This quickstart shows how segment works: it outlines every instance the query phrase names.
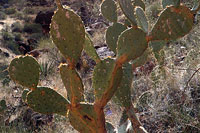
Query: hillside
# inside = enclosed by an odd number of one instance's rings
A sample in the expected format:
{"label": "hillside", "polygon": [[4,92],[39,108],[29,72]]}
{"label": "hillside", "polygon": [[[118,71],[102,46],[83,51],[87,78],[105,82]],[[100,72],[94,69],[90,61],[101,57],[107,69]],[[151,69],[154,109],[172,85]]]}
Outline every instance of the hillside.
{"label": "hillside", "polygon": [[[41,69],[40,76],[40,81],[39,85],[51,87],[67,99],[67,95],[58,70],[60,63],[65,63],[66,59],[60,54],[50,38],[49,31],[49,25],[53,14],[56,9],[56,6],[53,0],[0,0],[0,102],[1,107],[5,99],[6,105],[6,109],[0,112],[0,132],[4,133],[11,132],[24,133],[31,132],[36,132],[43,133],[47,132],[72,133],[78,132],[70,125],[69,120],[62,116],[56,115],[44,115],[37,113],[30,109],[22,97],[23,87],[13,82],[8,75],[8,69],[9,64],[14,57],[28,54],[34,56],[38,61]],[[163,55],[159,57],[162,61],[158,61],[152,54],[147,63],[140,67],[133,69],[132,98],[132,103],[137,111],[137,115],[143,127],[150,133],[173,133],[177,132],[196,133],[200,132],[200,53],[200,21],[199,16],[194,20],[195,26],[190,33],[182,38],[175,41],[170,41],[164,46]],[[81,16],[85,26],[86,30],[91,36],[95,49],[102,60],[116,55],[109,49],[105,41],[105,33],[106,29],[110,24],[100,13],[100,6],[101,0],[62,0],[63,4],[68,6]],[[85,89],[84,94],[87,102],[93,102],[94,98],[92,84],[92,73],[96,64],[84,51],[76,68],[83,80]],[[113,124],[115,128],[119,127],[119,123],[122,115],[123,109],[112,99],[108,104],[104,110],[106,116],[106,120]],[[151,24],[150,28],[154,25],[162,8],[160,4],[161,0],[144,0],[146,8],[145,12]],[[181,1],[188,7],[192,8],[192,1],[186,1]],[[123,21],[123,16],[120,16],[120,21]]]}

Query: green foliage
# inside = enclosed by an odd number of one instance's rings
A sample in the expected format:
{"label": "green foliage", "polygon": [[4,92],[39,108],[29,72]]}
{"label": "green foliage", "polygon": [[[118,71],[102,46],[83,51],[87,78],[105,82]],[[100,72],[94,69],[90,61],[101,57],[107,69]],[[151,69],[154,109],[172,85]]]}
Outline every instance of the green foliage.
{"label": "green foliage", "polygon": [[41,72],[40,76],[43,78],[45,78],[53,73],[55,68],[55,64],[54,61],[53,61],[47,60],[49,61],[42,61],[39,63]]}
{"label": "green foliage", "polygon": [[6,101],[5,100],[1,100],[0,103],[0,112],[2,112],[7,108]]}
{"label": "green foliage", "polygon": [[2,64],[0,62],[0,80],[2,80],[2,82],[3,86],[8,85],[10,81],[8,70],[7,71],[8,65]]}
{"label": "green foliage", "polygon": [[0,11],[0,20],[2,20],[6,19],[6,14],[4,12]]}
{"label": "green foliage", "polygon": [[[116,52],[116,58],[108,58],[101,61],[93,47],[93,44],[89,36],[85,33],[85,29],[82,21],[78,15],[68,8],[63,7],[60,0],[55,0],[58,8],[53,17],[50,28],[50,32],[51,38],[59,50],[67,60],[67,64],[60,64],[60,72],[63,83],[67,91],[67,100],[55,91],[47,87],[38,87],[39,77],[39,65],[33,57],[29,56],[21,56],[13,60],[10,65],[9,70],[10,77],[16,82],[30,89],[30,92],[26,91],[25,90],[23,98],[33,110],[41,113],[48,114],[56,113],[68,117],[71,124],[77,131],[84,133],[106,133],[106,126],[109,131],[113,130],[113,126],[105,121],[105,115],[103,109],[112,97],[115,95],[117,101],[125,110],[123,114],[125,118],[118,129],[118,132],[131,132],[142,133],[146,132],[137,118],[135,110],[132,104],[131,98],[132,70],[142,65],[147,61],[149,57],[153,52],[161,67],[164,65],[164,56],[163,47],[167,40],[174,40],[184,36],[189,33],[193,26],[193,12],[188,8],[182,5],[176,4],[176,6],[167,6],[161,14],[151,31],[149,33],[148,21],[144,12],[145,9],[144,2],[140,0],[134,1],[134,3],[130,0],[105,0],[101,5],[101,12],[109,21],[113,22],[106,32],[106,41],[112,51]],[[93,86],[95,93],[95,99],[94,103],[85,103],[84,95],[84,87],[80,76],[75,67],[81,55],[82,50],[83,50],[96,61],[97,64],[94,69],[93,76]],[[125,24],[117,22],[118,21],[116,7],[119,6],[125,17],[131,24]],[[149,93],[144,93],[140,98],[140,103],[146,105],[148,100],[146,97],[150,96]],[[40,31],[36,29],[32,30],[34,26],[23,31],[30,33],[37,33]]]}
{"label": "green foliage", "polygon": [[16,13],[16,9],[14,8],[7,8],[6,7],[5,12],[7,15],[11,15]]}
{"label": "green foliage", "polygon": [[23,26],[18,22],[16,22],[12,24],[11,28],[12,32],[22,32]]}
{"label": "green foliage", "polygon": [[23,12],[27,14],[34,14],[35,12],[36,11],[32,8],[29,7],[25,8]]}
{"label": "green foliage", "polygon": [[15,41],[15,39],[12,33],[8,32],[9,31],[5,29],[4,31],[3,29],[1,34],[3,39],[2,38],[3,44],[4,46],[9,49],[13,51],[12,52],[16,54],[20,54],[18,47],[19,49],[19,47]]}
{"label": "green foliage", "polygon": [[25,23],[24,28],[23,26],[23,31],[29,33],[42,33],[42,28],[40,24],[32,23]]}

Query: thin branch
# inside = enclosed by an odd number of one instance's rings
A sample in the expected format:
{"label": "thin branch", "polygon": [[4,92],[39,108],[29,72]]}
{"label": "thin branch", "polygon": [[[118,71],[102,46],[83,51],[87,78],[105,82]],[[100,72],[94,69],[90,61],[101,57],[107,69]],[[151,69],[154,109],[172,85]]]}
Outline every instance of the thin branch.
{"label": "thin branch", "polygon": [[188,89],[189,83],[195,75],[196,73],[200,71],[200,68],[198,68],[192,75],[186,83],[186,85],[184,89],[184,93],[186,90],[187,87]]}

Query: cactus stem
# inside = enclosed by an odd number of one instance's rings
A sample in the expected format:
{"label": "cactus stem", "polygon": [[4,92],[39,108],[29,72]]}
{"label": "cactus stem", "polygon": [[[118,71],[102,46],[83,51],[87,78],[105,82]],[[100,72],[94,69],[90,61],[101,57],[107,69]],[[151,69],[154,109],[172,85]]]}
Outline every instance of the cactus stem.
{"label": "cactus stem", "polygon": [[146,133],[146,131],[142,128],[141,124],[138,119],[135,113],[136,112],[133,106],[131,104],[131,106],[125,109],[128,116],[129,117],[132,124],[132,125],[134,132],[135,133]]}
{"label": "cactus stem", "polygon": [[153,37],[154,36],[146,36],[146,40],[149,44],[150,41],[152,41]]}
{"label": "cactus stem", "polygon": [[97,125],[97,129],[98,133],[106,133],[105,122],[105,115],[103,109],[103,107],[99,106],[100,105],[95,103],[94,106],[94,111],[96,112],[97,116],[97,123],[96,121]]}
{"label": "cactus stem", "polygon": [[114,81],[116,77],[117,72],[122,68],[122,64],[117,62],[116,63],[112,73],[112,78],[108,88],[105,90],[104,94],[100,100],[96,101],[95,100],[95,104],[97,104],[101,107],[103,108],[111,98],[114,94],[116,90],[117,89],[113,87],[114,85]]}

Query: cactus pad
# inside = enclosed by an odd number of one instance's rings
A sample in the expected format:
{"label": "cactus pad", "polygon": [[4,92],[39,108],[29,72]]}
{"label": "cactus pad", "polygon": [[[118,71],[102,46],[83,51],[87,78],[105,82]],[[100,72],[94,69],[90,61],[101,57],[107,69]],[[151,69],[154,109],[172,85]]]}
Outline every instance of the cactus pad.
{"label": "cactus pad", "polygon": [[115,95],[117,98],[118,104],[119,102],[121,106],[126,107],[130,107],[131,103],[131,85],[133,77],[132,72],[132,68],[131,64],[127,63],[123,65],[123,74],[120,85],[119,85],[115,94]]}
{"label": "cactus pad", "polygon": [[137,6],[142,8],[144,12],[145,10],[145,5],[143,1],[141,0],[134,0],[133,3],[134,7],[136,7]]}
{"label": "cactus pad", "polygon": [[137,23],[140,28],[146,33],[148,33],[148,21],[144,12],[142,8],[140,7],[136,7],[135,10],[136,17],[137,19]]}
{"label": "cactus pad", "polygon": [[77,130],[82,133],[90,133],[97,132],[97,126],[96,122],[97,116],[94,110],[94,109],[93,105],[87,104],[82,104],[78,105],[78,107],[74,108],[72,108],[69,112],[69,116],[68,114],[69,120],[70,122],[73,127]]}
{"label": "cactus pad", "polygon": [[30,107],[35,111],[44,114],[50,114],[54,113],[62,115],[66,115],[68,109],[69,103],[65,98],[52,89],[45,87],[39,87],[35,90],[30,92],[27,97],[27,102],[29,106]]}
{"label": "cactus pad", "polygon": [[131,28],[124,31],[120,36],[118,40],[117,52],[117,56],[118,60],[122,63],[128,62],[128,61],[136,59],[137,57],[141,56],[148,46],[146,39],[146,34],[140,29],[135,29]]}
{"label": "cactus pad", "polygon": [[60,70],[61,77],[67,91],[68,97],[70,101],[72,104],[76,104],[82,101],[83,101],[83,96],[84,90],[81,78],[80,77],[76,71],[76,70],[69,68],[71,67],[66,64],[62,64],[64,65],[61,65]]}
{"label": "cactus pad", "polygon": [[86,36],[84,46],[84,50],[96,63],[100,62],[100,59],[94,47],[93,43],[88,34],[86,34]]}
{"label": "cactus pad", "polygon": [[150,50],[148,47],[143,54],[141,54],[143,55],[139,57],[132,61],[131,62],[133,70],[134,69],[143,65],[147,62],[148,58],[148,57],[150,54]]}
{"label": "cactus pad", "polygon": [[21,56],[12,60],[10,64],[9,70],[9,74],[12,80],[13,80],[23,86],[30,88],[36,88],[39,80],[39,77],[40,67],[37,61],[31,56]]}
{"label": "cactus pad", "polygon": [[81,55],[82,50],[85,39],[85,31],[84,26],[82,22],[81,18],[72,11],[68,9],[60,8],[59,8],[53,15],[50,27],[50,31],[51,37],[53,41],[58,48],[61,53],[71,62],[74,64],[76,64]]}
{"label": "cactus pad", "polygon": [[117,41],[120,34],[125,30],[126,30],[126,26],[122,25],[124,24],[117,23],[115,23],[107,29],[106,34],[106,42],[110,49],[115,53],[116,53]]}
{"label": "cactus pad", "polygon": [[193,15],[189,9],[187,7],[183,6],[176,7],[174,6],[169,6],[171,7],[167,7],[161,14],[158,20],[154,26],[150,34],[150,36],[153,38],[150,40],[166,40],[164,41],[170,40],[174,40],[184,36],[189,33],[193,26]]}
{"label": "cactus pad", "polygon": [[112,22],[117,22],[117,7],[115,1],[111,0],[104,0],[101,6],[101,12],[103,16],[107,19]]}
{"label": "cactus pad", "polygon": [[155,53],[158,53],[162,48],[163,50],[164,45],[165,47],[166,42],[164,41],[151,41],[149,44],[149,46],[153,49],[151,50]]}
{"label": "cactus pad", "polygon": [[128,19],[129,19],[133,26],[136,26],[137,24],[134,14],[134,8],[131,2],[131,0],[118,0],[119,2],[119,4],[123,12]]}
{"label": "cactus pad", "polygon": [[[106,59],[102,61],[95,67],[95,68],[93,76],[93,87],[95,90],[95,96],[97,101],[103,100],[103,99],[102,96],[106,96],[107,98],[111,98],[121,80],[122,75],[122,71],[121,69],[115,70],[115,65],[116,65],[114,60],[110,59]],[[110,93],[107,92],[109,89]],[[109,99],[104,99],[104,100],[108,100]]]}

